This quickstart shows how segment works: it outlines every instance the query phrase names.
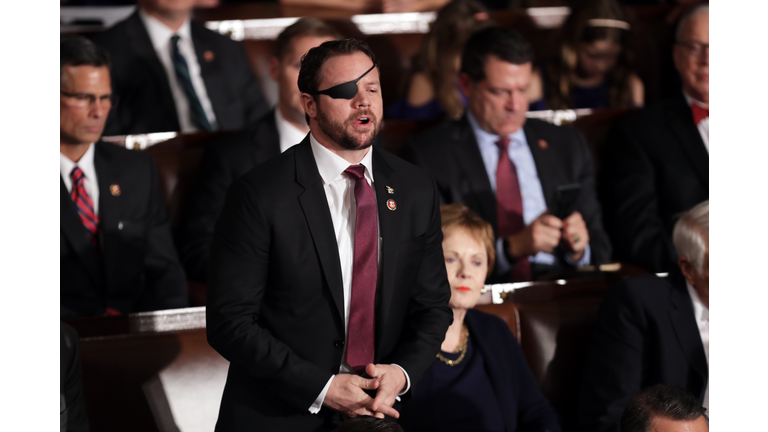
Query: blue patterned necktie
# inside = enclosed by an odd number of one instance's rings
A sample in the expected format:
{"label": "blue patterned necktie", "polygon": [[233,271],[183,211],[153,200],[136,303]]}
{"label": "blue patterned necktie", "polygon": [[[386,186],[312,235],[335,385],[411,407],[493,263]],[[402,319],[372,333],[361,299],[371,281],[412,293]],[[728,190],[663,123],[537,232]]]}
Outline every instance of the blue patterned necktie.
{"label": "blue patterned necktie", "polygon": [[214,129],[207,117],[199,99],[192,84],[191,77],[187,63],[185,59],[179,51],[178,43],[180,38],[177,34],[171,37],[171,44],[172,48],[171,53],[172,60],[176,75],[179,83],[183,89],[189,103],[191,115],[191,119],[193,123],[199,130],[206,131],[213,131]]}

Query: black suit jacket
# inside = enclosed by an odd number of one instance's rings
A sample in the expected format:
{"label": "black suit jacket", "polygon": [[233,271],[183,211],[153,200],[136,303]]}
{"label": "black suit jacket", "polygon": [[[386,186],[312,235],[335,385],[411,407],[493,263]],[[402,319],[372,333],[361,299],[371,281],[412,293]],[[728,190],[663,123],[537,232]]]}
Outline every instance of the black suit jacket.
{"label": "black suit jacket", "polygon": [[[172,241],[168,219],[161,193],[155,164],[147,155],[107,143],[99,142],[95,144],[94,162],[98,178],[99,196],[99,240],[102,258],[98,257],[62,179],[60,179],[60,225],[61,229],[60,286],[61,318],[102,314],[107,306],[124,313],[131,312],[188,307],[188,297],[185,277]],[[112,185],[119,186],[119,192],[113,194]]]}
{"label": "black suit jacket", "polygon": [[280,140],[276,124],[274,110],[271,110],[252,125],[243,130],[226,136],[207,146],[202,158],[197,183],[182,225],[182,244],[180,252],[181,258],[189,279],[203,282],[207,281],[207,271],[212,240],[216,220],[224,204],[227,189],[233,181],[260,164],[280,154]]}
{"label": "black suit jacket", "polygon": [[75,329],[64,322],[60,322],[60,387],[61,409],[60,416],[61,432],[88,432],[90,429],[83,402],[82,391],[81,364],[79,337]]}
{"label": "black suit jacket", "polygon": [[630,399],[647,387],[660,383],[681,385],[702,402],[708,381],[708,366],[698,327],[694,315],[692,302],[685,285],[685,278],[676,270],[668,279],[651,276],[641,276],[623,281],[609,291],[602,306],[585,365],[578,410],[581,430],[593,432],[618,432],[621,415]]}
{"label": "black suit jacket", "polygon": [[606,142],[601,183],[601,196],[605,209],[605,223],[612,240],[617,258],[635,263],[653,272],[669,271],[677,267],[677,257],[671,238],[676,215],[709,198],[709,154],[693,121],[692,113],[682,94],[678,96],[648,108],[618,123],[610,132]]}
{"label": "black suit jacket", "polygon": [[[465,115],[461,120],[447,122],[425,132],[412,140],[405,148],[403,157],[430,172],[436,179],[442,204],[461,202],[497,229],[497,217],[496,198],[487,175],[480,151],[469,121]],[[602,225],[600,205],[596,197],[592,158],[583,137],[572,129],[555,126],[539,120],[528,119],[523,127],[536,167],[548,208],[552,208],[556,200],[556,187],[581,182],[582,188],[576,208],[582,215],[590,235],[591,264],[607,263],[611,256],[611,246]],[[554,269],[567,266],[559,247],[554,254],[558,259]],[[496,270],[490,281],[508,281],[508,275],[500,275]],[[539,140],[547,141],[546,149],[539,145]]]}
{"label": "black suit jacket", "polygon": [[[120,98],[119,103],[110,112],[103,135],[117,135],[172,131],[181,130],[167,75],[154,49],[147,31],[137,11],[125,20],[118,23],[101,34],[94,36],[94,41],[108,50],[112,62],[111,73],[113,90]],[[192,40],[203,80],[220,130],[233,130],[240,129],[256,120],[269,109],[250,66],[243,45],[227,37],[211,31],[192,21],[191,26]]]}
{"label": "black suit jacket", "polygon": [[[207,296],[207,328],[209,344],[231,362],[217,424],[217,431],[264,430],[321,430],[335,412],[325,407],[315,416],[307,411],[332,375],[339,372],[345,339],[342,278],[335,233],[322,181],[308,138],[232,183],[214,233]],[[377,288],[375,358],[376,363],[395,363],[405,368],[414,384],[431,363],[453,318],[447,305],[450,295],[442,252],[442,238],[437,192],[428,174],[374,146],[372,160],[381,239],[380,281]],[[396,200],[396,211],[387,209],[387,199]],[[386,185],[395,190],[389,195]]]}

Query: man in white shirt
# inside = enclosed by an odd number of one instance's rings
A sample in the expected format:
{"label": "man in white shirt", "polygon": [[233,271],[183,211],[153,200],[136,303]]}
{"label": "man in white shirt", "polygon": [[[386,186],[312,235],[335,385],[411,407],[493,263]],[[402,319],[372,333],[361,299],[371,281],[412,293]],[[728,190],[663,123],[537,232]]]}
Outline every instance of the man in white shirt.
{"label": "man in white shirt", "polygon": [[309,119],[310,134],[300,143],[236,180],[231,186],[214,233],[207,289],[207,329],[209,343],[231,363],[217,423],[216,431],[314,431],[333,430],[346,416],[399,416],[394,404],[398,396],[407,397],[411,388],[433,361],[453,316],[447,305],[450,295],[442,253],[438,194],[430,175],[372,145],[381,127],[382,103],[379,74],[372,51],[359,40],[328,41],[309,51],[302,61],[298,80],[302,106]]}
{"label": "man in white shirt", "polygon": [[269,109],[250,67],[243,45],[191,21],[191,12],[196,0],[139,0],[137,12],[94,38],[95,42],[107,48],[113,59],[113,86],[121,101],[109,117],[105,131],[105,135],[115,135],[172,131],[190,132],[240,129],[256,120]]}
{"label": "man in white shirt", "polygon": [[676,384],[690,392],[708,410],[709,283],[709,202],[705,201],[684,213],[676,223],[673,234],[673,241],[679,257],[679,270],[671,272],[668,277],[642,276],[623,280],[607,294],[602,306],[586,361],[579,401],[579,422],[582,430],[607,431],[619,432],[619,420],[623,410],[631,398],[648,387],[657,384]]}
{"label": "man in white shirt", "polygon": [[205,283],[207,278],[209,257],[215,222],[223,206],[227,189],[232,181],[264,162],[276,156],[302,141],[310,131],[300,100],[300,94],[297,83],[301,58],[309,49],[329,40],[340,39],[340,35],[332,28],[320,20],[312,17],[306,17],[285,28],[276,39],[274,55],[270,62],[270,75],[278,84],[278,105],[251,125],[239,132],[228,135],[208,145],[203,155],[196,185],[182,223],[180,255],[189,279]]}
{"label": "man in white shirt", "polygon": [[682,82],[682,89],[675,97],[650,106],[617,123],[607,136],[602,162],[601,199],[604,209],[604,221],[613,244],[615,258],[637,264],[652,272],[667,272],[676,267],[677,258],[671,237],[675,215],[709,198],[709,116],[708,112],[709,90],[709,20],[708,5],[695,8],[682,18],[677,29],[673,57]]}
{"label": "man in white shirt", "polygon": [[108,114],[115,101],[110,84],[108,55],[101,49],[83,37],[66,36],[61,38],[61,82],[60,203],[61,249],[60,282],[61,318],[188,307],[186,280],[172,243],[168,221],[158,182],[157,170],[149,156],[99,141]]}

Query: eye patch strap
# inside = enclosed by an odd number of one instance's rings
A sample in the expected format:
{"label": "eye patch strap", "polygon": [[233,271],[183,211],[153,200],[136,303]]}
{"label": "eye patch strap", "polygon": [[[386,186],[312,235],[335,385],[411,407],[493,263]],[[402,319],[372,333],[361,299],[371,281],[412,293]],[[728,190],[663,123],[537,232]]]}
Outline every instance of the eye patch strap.
{"label": "eye patch strap", "polygon": [[346,99],[350,100],[354,98],[357,93],[357,83],[377,66],[374,64],[372,67],[355,80],[350,81],[336,85],[325,90],[313,92],[312,95],[327,95],[334,99]]}

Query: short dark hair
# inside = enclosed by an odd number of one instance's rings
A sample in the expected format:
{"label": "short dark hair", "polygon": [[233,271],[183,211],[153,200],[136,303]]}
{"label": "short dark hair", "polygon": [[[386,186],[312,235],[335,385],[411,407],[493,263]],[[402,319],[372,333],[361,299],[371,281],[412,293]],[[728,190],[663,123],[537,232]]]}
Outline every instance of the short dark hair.
{"label": "short dark hair", "polygon": [[[341,40],[327,41],[316,47],[312,48],[302,57],[298,81],[299,92],[311,94],[316,101],[316,97],[315,92],[319,90],[320,71],[325,62],[330,58],[340,55],[348,55],[357,52],[361,52],[367,55],[378,70],[378,67],[375,56],[366,43],[352,38]],[[305,114],[305,119],[309,124],[309,116]]]}
{"label": "short dark hair", "polygon": [[343,424],[334,430],[333,432],[404,432],[401,426],[393,421],[369,416],[362,415],[351,419],[346,420]]}
{"label": "short dark hair", "polygon": [[308,36],[323,37],[329,37],[335,39],[341,39],[341,35],[333,28],[321,20],[313,17],[303,17],[284,29],[278,36],[275,42],[275,51],[274,56],[282,60],[289,50],[291,42],[296,38]]}
{"label": "short dark hair", "polygon": [[677,421],[692,421],[704,416],[707,421],[706,410],[696,398],[685,389],[677,385],[665,384],[658,384],[647,388],[641,393],[632,398],[622,413],[620,424],[622,432],[651,432],[651,422],[653,417],[661,417]]}
{"label": "short dark hair", "polygon": [[64,66],[77,66],[88,65],[96,67],[104,67],[110,68],[111,64],[108,53],[102,48],[83,36],[69,35],[62,35],[60,38],[60,66],[61,86],[64,87]]}
{"label": "short dark hair", "polygon": [[467,74],[472,81],[476,83],[485,79],[485,63],[488,55],[494,55],[506,62],[518,65],[533,62],[534,56],[533,48],[526,39],[515,30],[498,27],[489,27],[473,34],[467,41],[463,49],[460,72]]}

